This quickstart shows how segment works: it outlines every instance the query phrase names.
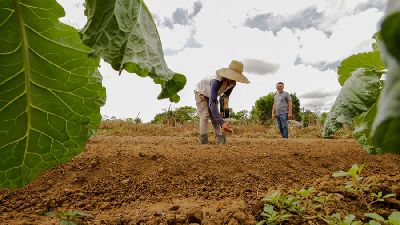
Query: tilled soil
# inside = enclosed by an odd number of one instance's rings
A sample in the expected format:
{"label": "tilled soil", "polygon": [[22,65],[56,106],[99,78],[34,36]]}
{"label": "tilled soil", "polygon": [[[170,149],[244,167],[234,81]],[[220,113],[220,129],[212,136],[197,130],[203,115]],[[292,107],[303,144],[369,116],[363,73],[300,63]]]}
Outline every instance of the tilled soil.
{"label": "tilled soil", "polygon": [[91,139],[83,153],[69,162],[48,171],[26,187],[19,190],[0,190],[0,224],[58,224],[58,219],[39,215],[51,211],[80,211],[89,213],[93,217],[75,218],[78,224],[245,224],[255,224],[262,209],[261,198],[273,190],[306,187],[331,176],[332,171],[346,170],[354,164],[365,164],[365,175],[377,175],[394,176],[400,174],[400,155],[387,154],[381,155],[369,155],[358,146],[353,139],[278,139],[230,137],[229,144],[218,146],[212,143],[208,145],[199,145],[196,137],[182,137],[144,136],[140,137],[124,136],[107,136],[97,135]]}

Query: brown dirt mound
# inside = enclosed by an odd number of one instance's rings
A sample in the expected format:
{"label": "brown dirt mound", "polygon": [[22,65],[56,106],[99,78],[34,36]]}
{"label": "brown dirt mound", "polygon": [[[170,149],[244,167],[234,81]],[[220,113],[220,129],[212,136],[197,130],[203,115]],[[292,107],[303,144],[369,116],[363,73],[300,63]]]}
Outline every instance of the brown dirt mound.
{"label": "brown dirt mound", "polygon": [[239,136],[229,137],[229,144],[223,146],[211,145],[199,145],[196,137],[130,136],[109,136],[97,135],[91,139],[83,153],[69,162],[49,170],[28,186],[19,190],[0,190],[0,224],[57,224],[57,219],[37,215],[40,213],[52,211],[68,211],[75,210],[87,212],[93,216],[77,219],[78,224],[256,224],[262,206],[259,200],[272,190],[290,187],[297,188],[313,184],[318,179],[326,179],[333,171],[349,169],[352,164],[365,164],[365,175],[383,175],[392,176],[400,173],[400,155],[387,154],[383,155],[368,155],[351,139],[289,139],[243,138]]}

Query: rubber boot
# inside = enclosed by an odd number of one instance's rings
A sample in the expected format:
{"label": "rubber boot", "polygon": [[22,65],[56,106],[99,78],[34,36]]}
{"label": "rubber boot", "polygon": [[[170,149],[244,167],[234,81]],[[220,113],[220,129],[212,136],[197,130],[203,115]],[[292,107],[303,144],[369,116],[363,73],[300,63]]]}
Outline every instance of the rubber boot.
{"label": "rubber boot", "polygon": [[200,144],[208,144],[208,135],[206,134],[201,134],[199,138],[200,142]]}
{"label": "rubber boot", "polygon": [[226,137],[223,135],[218,135],[215,137],[216,143],[217,144],[219,145],[220,144],[226,144]]}

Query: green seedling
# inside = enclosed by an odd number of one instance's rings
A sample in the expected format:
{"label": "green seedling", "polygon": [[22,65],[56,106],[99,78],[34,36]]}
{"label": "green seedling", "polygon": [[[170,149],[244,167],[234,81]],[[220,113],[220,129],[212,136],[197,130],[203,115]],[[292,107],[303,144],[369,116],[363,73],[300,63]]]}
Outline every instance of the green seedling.
{"label": "green seedling", "polygon": [[304,209],[301,205],[301,202],[299,198],[290,195],[288,196],[283,195],[279,192],[275,192],[263,198],[262,201],[266,203],[270,204],[278,208],[278,209],[282,209],[286,210],[290,212],[298,213],[299,214],[304,211]]}
{"label": "green seedling", "polygon": [[313,187],[308,188],[310,189],[305,189],[303,188],[299,190],[294,190],[296,189],[291,190],[292,193],[296,193],[301,199],[306,199],[312,195],[315,191],[315,188]]}
{"label": "green seedling", "polygon": [[257,223],[257,225],[275,225],[280,224],[285,221],[288,221],[293,215],[288,212],[285,210],[275,211],[274,206],[267,204],[266,204],[262,213],[260,214],[263,218],[264,219]]}
{"label": "green seedling", "polygon": [[358,175],[360,174],[364,167],[364,164],[363,164],[360,166],[356,165],[358,164],[353,164],[351,168],[347,171],[339,171],[333,172],[332,176],[335,177],[351,177],[353,179],[361,180],[362,178],[362,177]]}
{"label": "green seedling", "polygon": [[313,204],[312,206],[314,209],[323,208],[324,205],[332,198],[332,194],[327,194],[329,195],[320,195],[316,196],[313,198],[314,202],[317,202],[317,204]]}
{"label": "green seedling", "polygon": [[305,210],[304,209],[301,205],[301,203],[300,199],[297,198],[289,195],[290,196],[285,197],[284,196],[282,200],[283,202],[285,207],[288,211],[300,214],[301,213]]}
{"label": "green seedling", "polygon": [[273,193],[269,195],[268,195],[262,199],[263,202],[267,202],[278,207],[279,207],[280,203],[281,193],[279,192],[275,192]]}
{"label": "green seedling", "polygon": [[340,171],[332,173],[333,177],[349,177],[350,181],[346,182],[344,188],[349,192],[356,194],[359,198],[360,201],[367,207],[370,212],[372,210],[371,209],[370,205],[367,200],[368,197],[364,196],[364,192],[369,191],[371,186],[375,183],[373,177],[369,177],[365,180],[360,174],[364,168],[364,164],[363,163],[360,167],[356,164],[355,164],[347,171]]}
{"label": "green seedling", "polygon": [[389,224],[394,225],[400,225],[400,212],[393,212],[388,218]]}
{"label": "green seedling", "polygon": [[387,194],[383,196],[382,192],[377,193],[379,194],[373,193],[370,194],[371,203],[369,204],[373,205],[372,204],[377,202],[381,202],[385,201],[386,198],[396,197],[396,194]]}
{"label": "green seedling", "polygon": [[364,217],[369,218],[373,219],[369,221],[368,225],[379,225],[383,224],[392,225],[400,225],[400,212],[393,212],[388,218],[387,220],[383,217],[376,213],[366,213],[365,212]]}
{"label": "green seedling", "polygon": [[339,213],[335,213],[330,216],[325,218],[320,218],[324,221],[329,225],[362,225],[362,222],[358,220],[355,220],[355,216],[352,214],[346,216],[342,219],[340,214]]}

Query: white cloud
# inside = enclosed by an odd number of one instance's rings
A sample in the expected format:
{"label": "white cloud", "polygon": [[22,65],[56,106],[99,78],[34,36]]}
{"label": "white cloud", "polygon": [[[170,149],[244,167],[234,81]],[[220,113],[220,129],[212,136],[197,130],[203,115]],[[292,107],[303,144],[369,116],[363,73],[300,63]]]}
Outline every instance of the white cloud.
{"label": "white cloud", "polygon": [[[188,105],[195,107],[193,91],[196,82],[204,77],[214,74],[217,69],[228,66],[231,60],[255,59],[279,65],[280,69],[273,74],[266,76],[258,76],[249,72],[245,73],[251,82],[249,85],[239,84],[232,93],[230,103],[235,112],[244,109],[250,110],[258,98],[275,90],[275,84],[279,81],[285,82],[285,89],[290,92],[296,92],[298,96],[314,91],[333,92],[337,93],[340,88],[335,71],[329,69],[322,71],[312,65],[333,63],[343,59],[352,54],[369,50],[372,42],[371,36],[377,31],[377,25],[383,13],[376,8],[372,8],[361,11],[356,10],[360,4],[383,1],[379,0],[263,0],[232,1],[228,0],[201,0],[202,7],[199,13],[188,24],[182,25],[174,24],[173,29],[163,26],[159,23],[159,31],[164,50],[169,49],[177,51],[175,55],[166,55],[166,61],[171,69],[186,75],[188,81],[184,90],[180,92],[181,102],[172,106],[177,107]],[[140,111],[140,117],[146,122],[150,121],[154,116],[171,104],[166,100],[155,100],[161,88],[154,84],[150,78],[140,78],[133,74],[122,73],[121,77],[107,66],[103,64],[101,71],[105,75],[104,84],[107,88],[108,99],[106,104],[101,110],[104,115],[122,117],[135,117]],[[314,27],[307,29],[289,29],[284,27],[275,33],[244,26],[245,20],[256,15],[270,13],[290,17],[302,10],[313,7],[322,15],[323,20]],[[171,17],[178,7],[192,13],[194,3],[199,0],[170,0],[166,1],[150,0],[145,0],[149,10],[161,20]],[[59,0],[66,7],[68,22],[82,27],[86,19],[82,16],[84,11],[72,6],[84,0]],[[319,99],[314,99],[299,97],[303,106],[311,107],[317,104],[322,104],[325,110],[334,102],[334,95]],[[199,43],[198,48],[183,48],[191,37]]]}

